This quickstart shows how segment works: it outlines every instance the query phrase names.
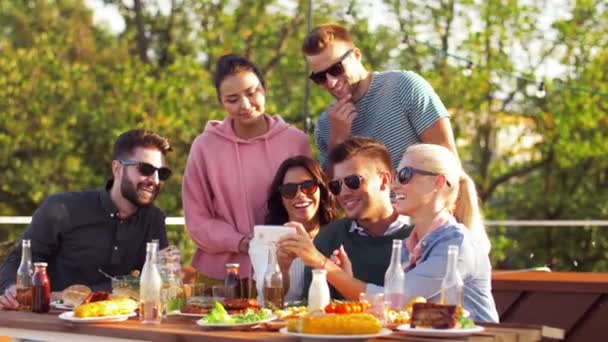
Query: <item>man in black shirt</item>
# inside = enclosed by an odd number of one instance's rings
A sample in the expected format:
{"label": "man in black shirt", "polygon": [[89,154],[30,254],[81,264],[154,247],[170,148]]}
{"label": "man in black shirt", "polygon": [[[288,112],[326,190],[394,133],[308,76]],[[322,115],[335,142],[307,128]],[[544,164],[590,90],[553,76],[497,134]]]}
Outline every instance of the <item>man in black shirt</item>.
{"label": "man in black shirt", "polygon": [[[109,290],[111,286],[110,280],[100,273],[99,269],[114,276],[129,274],[133,270],[141,270],[145,260],[146,243],[157,238],[161,249],[167,246],[164,212],[152,204],[172,171],[166,167],[165,155],[172,149],[167,139],[154,133],[142,130],[130,130],[119,136],[114,145],[112,168],[113,178],[107,182],[105,189],[89,191],[61,193],[49,196],[35,212],[22,238],[31,240],[32,262],[44,261],[48,263],[48,273],[53,291],[59,291],[72,284],[84,284],[95,290]],[[7,257],[0,269],[0,297],[0,309],[14,309],[18,306],[15,297],[15,279],[21,256],[20,242]]]}

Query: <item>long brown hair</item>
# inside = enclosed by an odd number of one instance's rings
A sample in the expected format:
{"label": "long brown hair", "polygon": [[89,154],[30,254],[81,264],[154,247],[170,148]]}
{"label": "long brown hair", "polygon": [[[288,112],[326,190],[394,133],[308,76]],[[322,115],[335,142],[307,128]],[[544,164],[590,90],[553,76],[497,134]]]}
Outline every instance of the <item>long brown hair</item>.
{"label": "long brown hair", "polygon": [[279,188],[283,183],[286,174],[289,169],[296,167],[302,167],[309,173],[318,184],[320,193],[320,200],[317,214],[321,226],[325,225],[333,221],[337,217],[337,213],[334,196],[329,193],[326,180],[322,171],[319,165],[315,160],[303,155],[299,155],[287,159],[280,165],[270,186],[267,204],[268,213],[265,220],[266,224],[273,224],[280,225],[289,221],[288,213],[283,204]]}

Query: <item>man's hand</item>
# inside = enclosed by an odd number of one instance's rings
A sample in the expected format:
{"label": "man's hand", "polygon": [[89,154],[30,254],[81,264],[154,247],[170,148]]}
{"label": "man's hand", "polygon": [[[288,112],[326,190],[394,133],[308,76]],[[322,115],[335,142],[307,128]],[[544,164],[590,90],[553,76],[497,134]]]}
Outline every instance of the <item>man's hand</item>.
{"label": "man's hand", "polygon": [[11,285],[11,286],[7,288],[2,296],[0,296],[0,310],[14,310],[18,309],[19,305],[16,298],[16,287],[15,285]]}
{"label": "man's hand", "polygon": [[352,264],[342,244],[339,249],[334,250],[330,258],[331,261],[338,266],[345,272],[349,275],[353,277]]}
{"label": "man's hand", "polygon": [[322,268],[325,264],[326,257],[318,251],[314,245],[312,240],[309,236],[304,227],[299,222],[289,222],[284,225],[296,228],[297,232],[296,234],[292,234],[282,237],[279,241],[278,245],[280,250],[297,255],[303,262],[306,265],[313,268]]}
{"label": "man's hand", "polygon": [[351,133],[352,122],[357,115],[356,107],[355,106],[351,99],[352,97],[351,93],[337,100],[336,104],[332,108],[328,113],[328,117],[330,128],[330,136],[328,149],[331,150],[336,145],[346,140]]}

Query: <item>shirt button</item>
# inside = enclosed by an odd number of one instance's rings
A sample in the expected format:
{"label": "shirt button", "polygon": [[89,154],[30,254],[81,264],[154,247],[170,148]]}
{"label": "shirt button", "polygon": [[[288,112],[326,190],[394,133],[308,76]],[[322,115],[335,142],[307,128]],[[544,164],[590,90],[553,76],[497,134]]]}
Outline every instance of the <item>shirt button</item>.
{"label": "shirt button", "polygon": [[116,246],[114,246],[114,250],[118,250],[118,247]]}
{"label": "shirt button", "polygon": [[114,213],[110,213],[109,217],[110,215],[110,218],[114,218],[115,216],[115,214]]}

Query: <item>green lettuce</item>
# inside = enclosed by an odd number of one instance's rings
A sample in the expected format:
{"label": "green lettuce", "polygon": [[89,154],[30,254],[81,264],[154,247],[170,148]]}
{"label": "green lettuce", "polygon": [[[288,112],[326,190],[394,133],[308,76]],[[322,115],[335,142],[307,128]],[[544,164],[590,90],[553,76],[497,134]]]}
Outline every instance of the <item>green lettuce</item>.
{"label": "green lettuce", "polygon": [[225,324],[234,323],[234,319],[229,315],[225,309],[222,304],[216,301],[213,308],[209,313],[204,319],[205,322],[211,324],[217,324],[221,323]]}

